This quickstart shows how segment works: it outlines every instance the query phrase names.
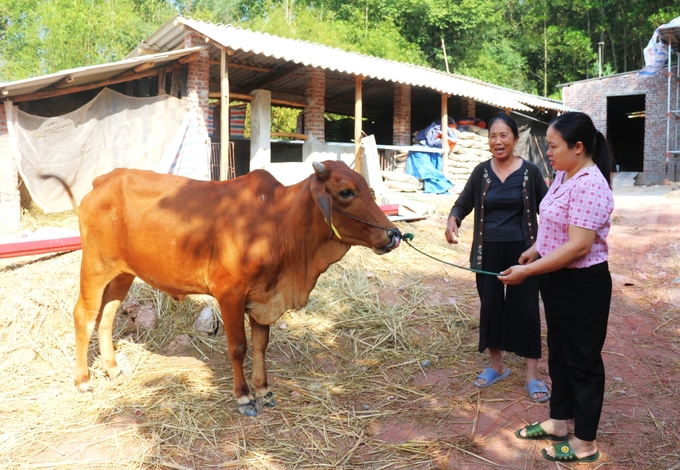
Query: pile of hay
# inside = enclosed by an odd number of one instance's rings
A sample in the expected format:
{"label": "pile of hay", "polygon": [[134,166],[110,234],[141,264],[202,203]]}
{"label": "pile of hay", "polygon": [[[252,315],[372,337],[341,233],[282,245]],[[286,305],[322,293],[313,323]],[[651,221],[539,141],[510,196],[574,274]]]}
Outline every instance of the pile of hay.
{"label": "pile of hay", "polygon": [[[472,274],[429,260],[405,245],[382,258],[363,248],[353,248],[346,257],[322,275],[305,309],[288,313],[273,325],[267,359],[270,386],[280,405],[253,419],[237,414],[232,393],[231,369],[223,327],[213,336],[192,330],[195,318],[206,305],[218,309],[212,297],[192,296],[180,303],[136,280],[130,294],[157,313],[157,327],[149,331],[134,331],[126,321],[117,321],[114,336],[117,357],[125,375],[112,382],[103,375],[95,332],[90,350],[93,393],[79,394],[73,385],[74,347],[72,312],[78,293],[80,252],[10,260],[0,265],[0,420],[0,467],[16,469],[41,468],[93,469],[98,468],[379,468],[431,468],[437,456],[450,453],[454,447],[474,456],[468,441],[451,437],[438,441],[409,441],[387,446],[375,430],[380,422],[408,414],[426,425],[446,415],[451,406],[448,383],[470,381],[477,372],[476,321],[468,304],[476,299]],[[467,266],[469,242],[449,248],[442,235],[451,199],[437,206],[438,215],[427,221],[400,224],[402,231],[415,233],[414,245],[448,261]],[[425,385],[418,379],[443,370],[457,371],[440,383]],[[173,341],[182,334],[189,339],[179,350]]]}

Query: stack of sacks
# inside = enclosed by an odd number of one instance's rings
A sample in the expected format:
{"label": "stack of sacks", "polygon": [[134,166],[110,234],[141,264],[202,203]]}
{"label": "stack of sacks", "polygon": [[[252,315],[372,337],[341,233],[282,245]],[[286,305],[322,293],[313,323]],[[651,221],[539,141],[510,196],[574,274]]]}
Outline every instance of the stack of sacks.
{"label": "stack of sacks", "polygon": [[415,192],[423,189],[423,183],[415,177],[406,173],[402,170],[395,171],[382,170],[383,181],[383,185],[388,188],[404,192]]}
{"label": "stack of sacks", "polygon": [[403,152],[399,153],[394,157],[396,162],[395,167],[395,171],[400,172],[405,172],[406,168],[406,163],[408,155],[408,152]]}
{"label": "stack of sacks", "polygon": [[476,126],[461,126],[461,128],[456,130],[458,141],[453,150],[449,155],[446,173],[451,182],[458,188],[465,185],[473,169],[480,163],[487,160],[492,157],[488,143],[488,130],[480,128]]}

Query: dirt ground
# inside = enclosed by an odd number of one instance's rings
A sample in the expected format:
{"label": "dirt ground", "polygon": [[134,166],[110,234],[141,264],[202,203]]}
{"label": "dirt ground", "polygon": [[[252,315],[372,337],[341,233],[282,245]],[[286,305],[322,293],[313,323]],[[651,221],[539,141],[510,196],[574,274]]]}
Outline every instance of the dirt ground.
{"label": "dirt ground", "polygon": [[[606,370],[606,393],[598,441],[601,459],[593,464],[570,465],[577,468],[680,469],[680,345],[680,188],[670,186],[615,188],[615,208],[610,236],[610,267],[614,285],[608,332],[603,353]],[[397,442],[405,436],[420,433],[427,436],[459,434],[471,437],[476,457],[451,454],[439,460],[440,468],[556,468],[560,466],[543,461],[540,451],[548,442],[520,441],[512,434],[525,424],[547,419],[548,404],[537,404],[525,399],[523,388],[523,364],[510,362],[513,372],[509,378],[479,392],[468,379],[455,394],[459,399],[449,397],[453,406],[450,415],[435,426],[423,426],[398,420],[384,424],[382,437],[389,442]],[[443,395],[450,394],[457,387],[454,369],[421,377],[424,382],[441,381]],[[539,370],[550,387],[546,361],[547,349],[544,342],[544,358],[539,363]],[[480,355],[478,370],[486,366],[485,357]],[[476,330],[469,340],[476,341]],[[459,400],[466,396],[469,401],[465,403]]]}
{"label": "dirt ground", "polygon": [[[54,320],[67,331],[77,286],[78,253],[22,264],[0,264],[0,379],[7,383],[0,392],[0,464],[3,468],[284,469],[300,468],[391,469],[490,469],[547,468],[680,469],[680,189],[676,186],[615,188],[615,209],[610,237],[610,265],[614,287],[608,334],[603,353],[607,374],[605,400],[598,441],[602,457],[597,463],[566,466],[543,461],[539,450],[548,443],[516,440],[514,430],[548,416],[548,403],[536,404],[525,397],[522,360],[506,357],[512,375],[488,389],[476,389],[472,380],[487,364],[488,356],[475,353],[478,331],[462,317],[460,330],[467,335],[453,348],[451,328],[429,322],[427,311],[456,304],[473,320],[478,313],[473,274],[451,268],[445,271],[429,260],[413,263],[412,271],[425,273],[414,291],[401,273],[391,272],[385,257],[368,268],[349,260],[335,271],[342,281],[347,272],[374,272],[377,278],[387,278],[375,293],[387,314],[410,305],[398,328],[366,337],[371,319],[355,316],[352,321],[333,316],[322,326],[316,318],[304,327],[313,347],[295,337],[296,323],[312,313],[286,315],[273,330],[268,359],[270,383],[281,405],[254,419],[237,415],[230,400],[231,380],[224,338],[205,339],[194,348],[213,353],[166,353],[161,346],[168,339],[150,337],[144,342],[118,338],[117,353],[129,360],[132,373],[122,382],[109,384],[101,375],[93,345],[95,392],[91,397],[76,393],[72,383],[73,334],[51,326]],[[441,238],[453,196],[413,197],[437,208],[436,214],[423,221],[399,224],[402,230],[419,233],[414,242],[425,242],[427,230]],[[30,312],[45,312],[52,291],[65,296],[53,320],[42,313],[18,332],[11,329]],[[467,266],[470,223],[464,226],[463,241],[449,260]],[[405,361],[397,354],[398,341],[422,348],[422,356]],[[54,270],[55,282],[37,284],[38,271]],[[387,344],[380,361],[357,361]],[[539,372],[550,386],[546,360],[539,361]],[[40,337],[28,337],[43,324],[53,329]],[[33,379],[43,390],[17,391]],[[320,282],[313,294],[317,300],[326,287]],[[364,294],[347,293],[345,304]],[[26,299],[9,302],[10,293]],[[14,371],[27,373],[15,382]],[[335,302],[331,310],[347,310]],[[2,336],[3,329],[18,337]],[[362,308],[355,301],[349,310]]]}

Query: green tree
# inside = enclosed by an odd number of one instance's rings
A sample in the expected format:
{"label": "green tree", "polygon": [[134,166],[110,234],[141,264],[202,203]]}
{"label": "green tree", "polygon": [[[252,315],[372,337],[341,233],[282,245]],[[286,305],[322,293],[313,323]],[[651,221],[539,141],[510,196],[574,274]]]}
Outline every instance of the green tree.
{"label": "green tree", "polygon": [[132,0],[46,0],[42,1],[24,0],[6,0],[6,4],[0,8],[0,80],[14,80],[56,72],[60,70],[120,60],[139,44],[140,41],[175,13],[174,7],[167,1],[136,2]]}

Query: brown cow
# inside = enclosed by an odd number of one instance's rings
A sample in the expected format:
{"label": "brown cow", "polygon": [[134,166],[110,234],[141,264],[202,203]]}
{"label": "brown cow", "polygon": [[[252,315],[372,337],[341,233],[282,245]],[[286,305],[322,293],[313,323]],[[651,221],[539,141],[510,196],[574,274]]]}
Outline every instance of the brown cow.
{"label": "brown cow", "polygon": [[[219,301],[233,367],[234,391],[239,412],[255,417],[263,406],[275,406],[276,402],[268,388],[265,367],[265,353],[269,339],[269,328],[286,310],[304,307],[319,276],[332,264],[340,260],[352,245],[368,246],[380,255],[398,247],[401,235],[373,200],[365,180],[341,161],[313,162],[315,173],[296,185],[285,187],[266,171],[257,170],[229,182],[205,182],[147,171],[119,169],[94,179],[92,191],[85,196],[77,209],[83,249],[80,292],[74,311],[76,338],[76,385],[82,391],[90,390],[87,352],[93,330],[98,326],[101,360],[108,377],[113,378],[121,373],[114,356],[112,327],[115,314],[136,276],[180,301],[188,294],[210,294]],[[243,314],[248,314],[251,328],[254,398],[244,376],[243,363],[247,348]]]}

